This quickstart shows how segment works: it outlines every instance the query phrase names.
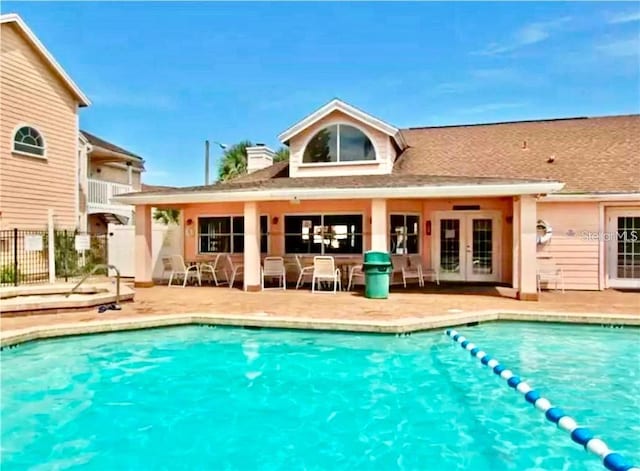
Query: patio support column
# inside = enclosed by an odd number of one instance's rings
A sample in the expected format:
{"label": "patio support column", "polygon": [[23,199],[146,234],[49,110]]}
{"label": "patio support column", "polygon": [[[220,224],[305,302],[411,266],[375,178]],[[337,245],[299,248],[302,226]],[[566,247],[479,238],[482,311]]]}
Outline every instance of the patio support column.
{"label": "patio support column", "polygon": [[135,211],[135,287],[149,287],[153,286],[152,273],[153,273],[152,258],[152,221],[151,206],[145,205],[136,205]]}
{"label": "patio support column", "polygon": [[387,206],[387,199],[372,199],[371,204],[371,250],[388,252],[389,248],[388,239]]}
{"label": "patio support column", "polygon": [[519,275],[519,288],[518,295],[519,299],[524,300],[534,301],[538,299],[536,278],[537,264],[537,246],[536,242],[537,228],[537,214],[536,197],[527,195],[520,198],[519,205],[519,257],[518,261]]}
{"label": "patio support column", "polygon": [[520,244],[520,201],[519,197],[513,197],[512,208],[513,219],[512,220],[512,286],[518,293],[520,285],[519,280],[520,275],[519,272]]}
{"label": "patio support column", "polygon": [[244,202],[244,270],[243,282],[245,291],[259,291],[261,288],[260,271],[261,267],[260,246],[260,218],[257,202]]}

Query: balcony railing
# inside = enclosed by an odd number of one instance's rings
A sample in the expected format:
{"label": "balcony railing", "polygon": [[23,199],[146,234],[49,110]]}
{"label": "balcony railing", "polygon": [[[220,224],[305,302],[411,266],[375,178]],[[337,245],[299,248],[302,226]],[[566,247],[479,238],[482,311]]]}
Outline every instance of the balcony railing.
{"label": "balcony railing", "polygon": [[109,205],[116,205],[119,203],[112,203],[111,198],[116,195],[134,191],[131,185],[122,184],[110,182],[91,179],[88,179],[88,203],[92,204]]}

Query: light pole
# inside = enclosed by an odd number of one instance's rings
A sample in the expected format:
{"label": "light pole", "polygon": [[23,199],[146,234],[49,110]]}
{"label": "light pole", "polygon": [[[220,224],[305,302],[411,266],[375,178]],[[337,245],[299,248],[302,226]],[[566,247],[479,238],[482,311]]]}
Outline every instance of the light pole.
{"label": "light pole", "polygon": [[[209,186],[209,164],[210,158],[209,154],[210,146],[209,140],[205,140],[205,180],[204,184]],[[213,144],[216,144],[223,152],[227,147],[226,145],[217,141],[213,141]]]}

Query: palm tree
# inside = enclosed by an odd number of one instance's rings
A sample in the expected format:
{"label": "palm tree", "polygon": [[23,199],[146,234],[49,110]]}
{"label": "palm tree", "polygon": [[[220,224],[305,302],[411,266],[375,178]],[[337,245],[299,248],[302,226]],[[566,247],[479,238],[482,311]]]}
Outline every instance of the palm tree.
{"label": "palm tree", "polygon": [[275,153],[274,159],[273,160],[274,162],[287,161],[289,160],[289,148],[285,146],[281,146]]}
{"label": "palm tree", "polygon": [[251,141],[245,140],[231,146],[224,151],[224,155],[220,163],[219,170],[219,179],[222,181],[228,180],[240,175],[246,173],[247,163],[247,147],[252,147]]}
{"label": "palm tree", "polygon": [[153,214],[153,219],[165,225],[174,224],[179,224],[180,220],[180,209],[156,209]]}

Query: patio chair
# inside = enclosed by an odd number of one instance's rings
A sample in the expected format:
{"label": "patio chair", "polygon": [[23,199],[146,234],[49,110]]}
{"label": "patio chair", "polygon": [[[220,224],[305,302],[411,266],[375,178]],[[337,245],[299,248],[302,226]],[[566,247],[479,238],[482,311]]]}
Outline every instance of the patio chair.
{"label": "patio chair", "polygon": [[[283,257],[265,257],[261,271],[261,284],[262,290],[269,289],[281,289],[286,290],[286,271]],[[282,285],[275,288],[265,288],[265,278],[277,278]]]}
{"label": "patio chair", "polygon": [[421,286],[424,287],[424,278],[429,278],[430,281],[435,281],[437,285],[440,285],[439,274],[437,270],[430,268],[425,268],[422,263],[422,258],[419,254],[409,255],[409,267],[417,267],[421,273],[422,279],[423,280]]}
{"label": "patio chair", "polygon": [[548,286],[551,281],[554,282],[556,292],[558,289],[558,284],[560,281],[561,288],[561,292],[565,293],[564,277],[562,268],[558,267],[553,261],[537,259],[537,266],[536,277],[537,291],[541,292],[542,288],[541,285],[544,281]]}
{"label": "patio chair", "polygon": [[349,275],[348,282],[347,291],[350,291],[353,284],[359,280],[361,280],[363,285],[365,280],[365,276],[362,263],[357,265],[352,265],[349,270]]}
{"label": "patio chair", "polygon": [[390,276],[390,284],[394,284],[395,282],[396,275],[402,276],[403,271],[403,267],[407,265],[408,260],[405,255],[395,254],[391,255],[392,267],[392,272]]}
{"label": "patio chair", "polygon": [[313,265],[309,266],[303,266],[302,259],[301,255],[295,255],[295,259],[296,265],[298,272],[298,276],[296,284],[296,289],[298,289],[304,282],[305,277],[311,277],[313,273],[314,267]]}
{"label": "patio chair", "polygon": [[169,274],[169,277],[172,272],[173,272],[173,268],[170,256],[162,257],[162,264],[163,268],[162,273],[162,277],[163,281],[165,279],[167,274]]}
{"label": "patio chair", "polygon": [[316,283],[323,281],[333,282],[333,293],[335,294],[339,286],[341,290],[341,281],[340,270],[336,268],[334,258],[329,256],[315,256],[314,261],[312,279],[312,292],[316,292]]}
{"label": "patio chair", "polygon": [[242,263],[238,264],[235,264],[230,254],[226,254],[226,258],[228,267],[230,272],[231,272],[231,276],[232,277],[228,278],[229,282],[229,288],[233,288],[235,280],[236,277],[238,272],[243,269],[243,265]]}
{"label": "patio chair", "polygon": [[192,265],[187,267],[182,256],[180,255],[173,255],[170,257],[171,263],[171,272],[168,286],[171,287],[173,279],[182,277],[183,279],[182,287],[184,288],[189,280],[194,278],[201,287],[201,278],[199,268],[197,265]]}
{"label": "patio chair", "polygon": [[[225,283],[229,283],[229,279],[227,271],[225,265],[225,254],[221,253],[217,253],[215,258],[213,264],[204,262],[200,266],[200,272],[202,277],[206,273],[210,274],[212,280],[216,287]],[[224,281],[220,281],[218,277],[219,273],[224,275]]]}
{"label": "patio chair", "polygon": [[407,279],[417,279],[420,287],[424,287],[424,277],[422,269],[422,261],[420,255],[410,255],[409,257],[405,258],[404,263],[401,269],[402,273],[403,284],[406,289],[407,285]]}

